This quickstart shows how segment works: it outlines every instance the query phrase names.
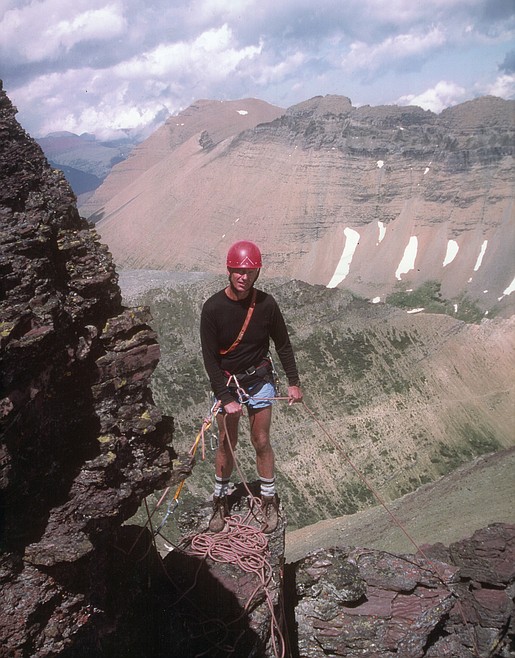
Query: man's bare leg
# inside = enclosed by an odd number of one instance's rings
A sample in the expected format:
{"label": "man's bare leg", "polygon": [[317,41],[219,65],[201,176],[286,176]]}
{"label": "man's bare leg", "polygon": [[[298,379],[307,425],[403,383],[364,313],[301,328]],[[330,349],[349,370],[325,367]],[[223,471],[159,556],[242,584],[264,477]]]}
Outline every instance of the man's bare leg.
{"label": "man's bare leg", "polygon": [[260,479],[262,506],[264,521],[264,533],[270,533],[276,529],[278,522],[278,501],[275,491],[274,458],[274,453],[270,441],[270,432],[272,412],[272,406],[250,411],[251,439],[256,452],[256,465]]}
{"label": "man's bare leg", "polygon": [[[227,479],[231,476],[234,466],[233,452],[236,447],[238,439],[238,432],[239,416],[220,413],[216,415],[219,433],[219,443],[215,457],[215,473],[217,477]],[[232,452],[228,443],[229,439],[232,447]],[[226,436],[227,432],[229,436]]]}
{"label": "man's bare leg", "polygon": [[263,408],[254,410],[249,409],[249,416],[251,432],[251,440],[256,452],[256,467],[259,476],[268,479],[274,478],[274,453],[270,441],[270,432],[272,413],[272,406]]}
{"label": "man's bare leg", "polygon": [[219,430],[219,443],[215,458],[215,487],[213,499],[213,513],[209,522],[209,529],[213,532],[221,532],[225,526],[225,520],[229,513],[227,498],[227,492],[229,484],[229,479],[234,466],[233,452],[237,444],[238,432],[239,414],[223,414],[219,413],[216,417]]}

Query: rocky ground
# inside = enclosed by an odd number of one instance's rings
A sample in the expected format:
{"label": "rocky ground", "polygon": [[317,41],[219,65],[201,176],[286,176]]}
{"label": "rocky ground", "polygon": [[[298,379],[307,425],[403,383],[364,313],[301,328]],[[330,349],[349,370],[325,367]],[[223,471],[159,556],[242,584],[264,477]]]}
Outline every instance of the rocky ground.
{"label": "rocky ground", "polygon": [[295,565],[295,590],[298,598],[295,609],[297,658],[357,657],[378,658],[509,658],[514,655],[513,596],[513,581],[515,574],[515,525],[498,524],[478,531],[472,536],[451,544],[448,548],[441,544],[426,547],[417,555],[402,555],[366,548],[344,549],[322,549],[309,555]]}

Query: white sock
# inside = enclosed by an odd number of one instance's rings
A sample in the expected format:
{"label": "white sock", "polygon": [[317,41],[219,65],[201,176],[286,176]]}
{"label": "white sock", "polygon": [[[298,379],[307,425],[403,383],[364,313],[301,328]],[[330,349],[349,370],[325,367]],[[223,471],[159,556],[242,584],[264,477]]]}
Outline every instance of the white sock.
{"label": "white sock", "polygon": [[226,496],[228,492],[228,488],[230,479],[228,478],[220,478],[215,475],[215,479],[214,496],[221,497]]}
{"label": "white sock", "polygon": [[270,497],[274,496],[276,492],[275,489],[275,477],[269,478],[265,478],[260,476],[260,492],[262,496]]}

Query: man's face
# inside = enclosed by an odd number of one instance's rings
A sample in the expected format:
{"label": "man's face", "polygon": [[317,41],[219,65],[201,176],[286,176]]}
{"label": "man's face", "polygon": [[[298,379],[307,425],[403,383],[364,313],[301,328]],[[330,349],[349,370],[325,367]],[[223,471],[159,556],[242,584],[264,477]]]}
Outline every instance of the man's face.
{"label": "man's face", "polygon": [[259,271],[258,269],[238,268],[229,268],[228,271],[231,287],[239,294],[247,292],[251,289],[258,276]]}

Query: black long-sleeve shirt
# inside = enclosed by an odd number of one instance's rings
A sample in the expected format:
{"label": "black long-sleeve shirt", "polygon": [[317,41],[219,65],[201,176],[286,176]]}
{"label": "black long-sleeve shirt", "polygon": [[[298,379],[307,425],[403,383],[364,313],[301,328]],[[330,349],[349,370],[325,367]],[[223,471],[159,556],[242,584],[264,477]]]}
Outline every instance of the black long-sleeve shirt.
{"label": "black long-sleeve shirt", "polygon": [[299,385],[299,377],[293,351],[284,319],[275,299],[269,294],[256,289],[256,301],[254,311],[243,337],[237,347],[224,356],[218,350],[229,348],[236,339],[244,323],[252,297],[251,293],[243,300],[233,301],[221,290],[208,299],[203,306],[201,315],[200,334],[204,364],[215,396],[225,405],[234,400],[227,386],[227,372],[237,374],[259,365],[268,354],[271,337],[290,386]]}

